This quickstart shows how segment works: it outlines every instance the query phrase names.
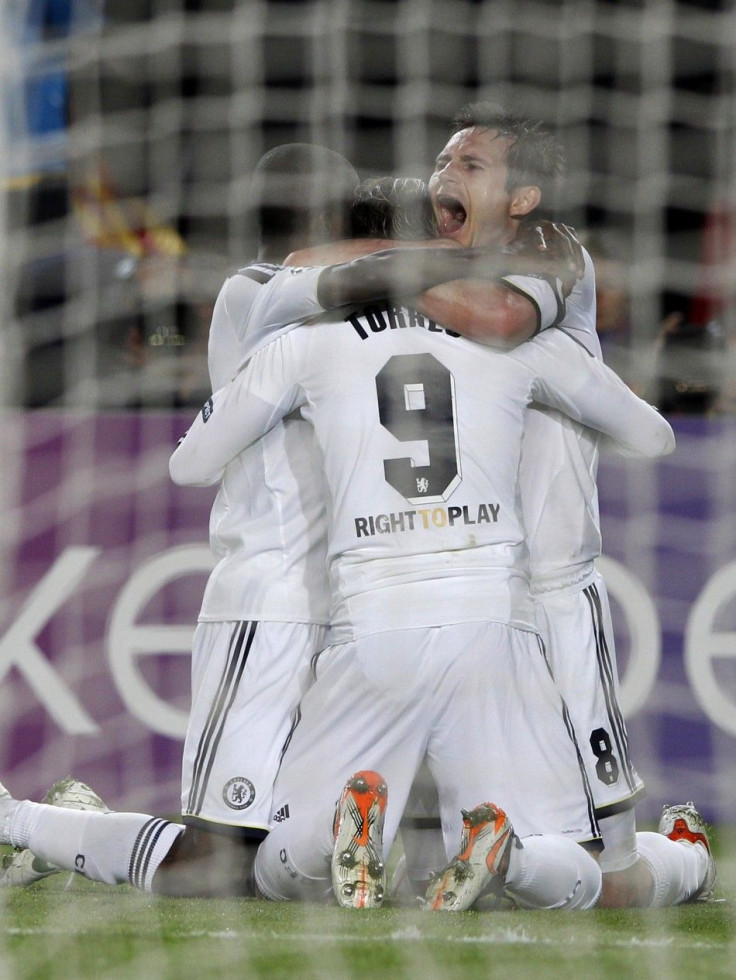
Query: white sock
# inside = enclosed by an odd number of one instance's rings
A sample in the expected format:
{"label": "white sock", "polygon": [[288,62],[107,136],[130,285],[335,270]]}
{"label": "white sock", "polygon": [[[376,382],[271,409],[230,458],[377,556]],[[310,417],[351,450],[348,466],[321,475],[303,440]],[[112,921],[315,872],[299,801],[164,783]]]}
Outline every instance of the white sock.
{"label": "white sock", "polygon": [[323,874],[319,877],[302,871],[295,866],[292,852],[275,844],[276,835],[272,833],[260,844],[254,864],[254,879],[258,896],[274,901],[291,901],[324,902],[332,898],[333,892],[329,865],[325,863]]}
{"label": "white sock", "polygon": [[10,826],[21,802],[9,796],[4,795],[0,797],[0,843],[4,844],[8,844],[12,843],[10,837]]}
{"label": "white sock", "polygon": [[650,907],[667,907],[685,902],[701,888],[705,880],[709,864],[708,854],[704,846],[686,841],[676,842],[661,834],[652,832],[637,832],[637,851],[649,868],[653,879],[653,894]]}
{"label": "white sock", "polygon": [[597,902],[602,884],[601,872],[596,860],[580,845],[563,837],[551,835],[540,835],[522,839],[523,848],[512,848],[505,890],[520,906],[532,909],[589,909]]}
{"label": "white sock", "polygon": [[38,857],[63,869],[80,872],[90,879],[110,884],[126,883],[150,892],[153,875],[184,827],[159,818],[137,813],[105,813],[67,809],[23,800],[10,815],[7,826],[9,842],[17,847],[27,847]]}

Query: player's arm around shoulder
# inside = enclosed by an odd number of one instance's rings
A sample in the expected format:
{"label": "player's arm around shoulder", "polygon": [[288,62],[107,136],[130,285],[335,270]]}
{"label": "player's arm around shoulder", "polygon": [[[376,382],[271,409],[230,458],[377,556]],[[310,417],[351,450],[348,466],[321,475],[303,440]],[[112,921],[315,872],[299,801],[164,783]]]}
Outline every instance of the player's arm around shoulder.
{"label": "player's arm around shoulder", "polygon": [[316,283],[319,270],[288,268],[270,263],[255,263],[240,270],[225,281],[216,300],[208,341],[208,364],[213,392],[232,378],[238,365],[257,350],[294,325],[322,311],[316,299]]}
{"label": "player's arm around shoulder", "polygon": [[504,284],[478,280],[465,279],[445,283],[424,292],[417,300],[417,308],[426,316],[468,339],[485,345],[503,349],[511,349],[536,334],[542,325],[539,308],[533,299],[522,291],[509,288]]}
{"label": "player's arm around shoulder", "polygon": [[563,329],[548,331],[509,354],[526,364],[535,373],[531,389],[533,399],[560,410],[576,421],[600,432],[607,438],[606,446],[622,455],[654,458],[671,454],[675,448],[675,436],[669,422],[651,405],[639,397],[609,368]]}
{"label": "player's arm around shoulder", "polygon": [[[592,263],[569,226],[542,222],[528,224],[523,233],[488,266],[486,275],[466,273],[464,281],[457,280],[440,285],[423,293],[416,304],[423,313],[471,340],[503,349],[511,349],[539,333],[564,321],[568,315],[568,302],[584,319],[586,308],[590,307],[588,319],[594,320],[594,309],[589,300],[589,283],[593,276]],[[478,268],[485,249],[476,249]]]}
{"label": "player's arm around shoulder", "polygon": [[227,464],[274,427],[282,418],[301,404],[302,391],[295,374],[295,366],[299,364],[300,352],[294,352],[290,334],[275,340],[243,364],[235,377],[207,400],[170,458],[169,470],[172,481],[179,485],[207,486],[219,481]]}

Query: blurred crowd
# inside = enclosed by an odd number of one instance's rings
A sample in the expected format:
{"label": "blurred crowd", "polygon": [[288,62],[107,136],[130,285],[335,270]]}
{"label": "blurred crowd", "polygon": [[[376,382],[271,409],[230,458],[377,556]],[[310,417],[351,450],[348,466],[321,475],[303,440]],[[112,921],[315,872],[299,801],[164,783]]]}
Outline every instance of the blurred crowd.
{"label": "blurred crowd", "polygon": [[581,236],[594,260],[596,271],[597,326],[605,361],[642,397],[654,404],[667,416],[732,414],[736,409],[736,375],[733,343],[729,343],[726,326],[729,309],[718,288],[709,281],[707,270],[711,265],[708,255],[711,224],[707,221],[703,231],[703,289],[677,308],[664,312],[655,332],[653,342],[647,346],[636,344],[632,321],[631,265],[625,260],[626,248],[622,240],[601,230]]}
{"label": "blurred crowd", "polygon": [[[104,3],[100,0],[27,0],[2,7],[0,26],[16,64],[7,79],[8,154],[4,192],[5,241],[1,256],[8,288],[2,301],[3,404],[28,408],[76,406],[96,409],[194,406],[208,393],[205,355],[210,314],[219,286],[234,267],[233,234],[220,251],[217,219],[203,242],[176,210],[177,191],[146,185],[150,161],[133,168],[136,181],[119,186],[100,150],[69,150],[68,131],[78,118],[102,120],[107,109],[123,114],[152,106],[153,94],[130,67],[111,59],[115,85],[84,73],[95,71],[93,58],[88,69],[73,53],[100,40],[107,18],[144,20],[145,3]],[[604,215],[579,232],[596,261],[598,287],[598,326],[606,360],[636,390],[669,414],[723,414],[736,409],[736,371],[731,368],[734,304],[710,273],[724,267],[724,244],[736,240],[728,221],[714,208],[691,237],[700,239],[702,283],[674,302],[663,296],[658,315],[641,317],[631,283],[633,260],[625,238],[613,236]],[[175,82],[157,82],[156,98],[185,100],[192,90],[209,97],[215,78],[184,70]],[[245,234],[237,265],[252,259]],[[207,166],[211,168],[222,143],[207,148]],[[133,143],[115,148],[119,154],[136,155]],[[366,133],[372,146],[390,143],[389,129],[379,142]],[[700,73],[697,84],[711,85],[711,75]],[[203,5],[194,0],[183,5],[184,12]],[[247,233],[245,216],[238,225]]]}
{"label": "blurred crowd", "polygon": [[[223,256],[190,253],[173,229],[160,229],[161,242],[136,246],[119,240],[103,244],[85,238],[77,215],[79,239],[70,247],[68,234],[64,253],[29,260],[23,267],[15,297],[17,317],[42,326],[36,342],[26,348],[18,381],[22,405],[31,408],[61,404],[76,382],[64,365],[77,363],[80,345],[94,351],[95,392],[85,391],[85,380],[77,391],[78,400],[99,408],[196,407],[209,395],[206,365],[207,337],[214,299],[225,276],[231,272]],[[689,308],[664,312],[651,344],[637,343],[632,325],[630,269],[603,230],[580,235],[595,261],[597,285],[597,324],[605,360],[635,391],[669,415],[710,415],[736,412],[736,373],[732,368],[733,353],[718,304],[696,296]],[[91,316],[95,339],[91,346],[89,331],[68,329],[69,316],[80,314],[80,301],[91,285],[98,302],[93,310],[81,310],[82,318]],[[44,208],[43,185],[34,190],[35,206]]]}

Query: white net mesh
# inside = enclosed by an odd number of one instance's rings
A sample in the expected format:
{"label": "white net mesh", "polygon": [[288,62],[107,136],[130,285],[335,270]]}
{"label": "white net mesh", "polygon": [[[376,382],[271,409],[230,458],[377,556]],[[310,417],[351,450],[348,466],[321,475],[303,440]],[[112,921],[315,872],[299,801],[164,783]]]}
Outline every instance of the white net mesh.
{"label": "white net mesh", "polygon": [[[157,0],[101,3],[90,0],[5,4],[0,45],[5,112],[0,159],[4,183],[2,254],[3,402],[8,405],[118,406],[196,404],[203,387],[202,337],[213,296],[225,270],[250,257],[252,231],[245,206],[248,174],[263,151],[280,142],[300,140],[327,144],[348,156],[360,171],[425,175],[445,136],[448,120],[464,101],[488,97],[519,102],[560,130],[568,149],[569,177],[564,216],[625,264],[634,348],[650,344],[665,313],[676,312],[691,320],[695,297],[732,293],[734,254],[727,246],[728,222],[714,220],[734,204],[734,12],[730,3],[635,2],[500,0],[314,0],[310,3],[218,0]],[[707,216],[714,254],[707,270],[701,262]]]}
{"label": "white net mesh", "polygon": [[[608,360],[643,387],[657,369],[653,345],[665,316],[677,313],[714,341],[724,404],[730,396],[736,253],[733,247],[736,17],[732,2],[469,0],[140,0],[17,2],[3,5],[0,56],[4,115],[0,129],[0,402],[6,410],[3,515],[1,702],[7,722],[3,773],[18,767],[11,788],[36,798],[67,769],[92,780],[112,805],[176,811],[180,730],[155,728],[155,701],[136,715],[136,691],[158,691],[184,718],[187,678],[176,684],[158,660],[128,671],[128,693],[110,658],[125,660],[134,640],[116,645],[109,628],[129,584],[144,567],[139,620],[173,629],[150,640],[161,654],[186,650],[206,571],[206,556],[180,581],[157,583],[147,563],[205,539],[209,498],[176,490],[167,480],[165,460],[184,422],[207,393],[206,330],[217,289],[228,271],[251,258],[255,242],[246,204],[249,174],[265,149],[295,139],[327,145],[351,158],[359,172],[427,175],[454,113],[466,101],[487,98],[518,101],[560,130],[569,152],[565,219],[580,229],[599,261],[601,330]],[[640,765],[657,807],[664,792],[709,794],[714,816],[732,815],[734,782],[717,776],[733,769],[733,737],[723,713],[736,698],[731,659],[719,676],[726,707],[722,710],[682,671],[683,640],[691,608],[730,553],[735,523],[726,479],[733,468],[733,433],[725,425],[721,431],[678,431],[688,452],[645,476],[609,465],[605,539],[613,556],[633,572],[658,608],[669,666],[652,687],[633,741],[652,762]],[[707,756],[668,758],[668,726],[675,713],[708,748]],[[101,409],[187,408],[179,422],[156,413],[102,414]],[[38,674],[46,656],[75,699],[59,704],[61,686]],[[74,414],[14,413],[12,409],[63,408]],[[713,382],[715,364],[707,359],[695,378]],[[41,585],[51,573],[62,582],[45,594]],[[683,493],[668,503],[662,489],[678,485]]]}

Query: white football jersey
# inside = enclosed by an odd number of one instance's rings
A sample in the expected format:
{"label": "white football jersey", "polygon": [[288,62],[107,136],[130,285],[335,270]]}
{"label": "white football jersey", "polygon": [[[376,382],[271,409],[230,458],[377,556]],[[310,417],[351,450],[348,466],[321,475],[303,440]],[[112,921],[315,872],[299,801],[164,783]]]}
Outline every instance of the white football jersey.
{"label": "white football jersey", "polygon": [[330,573],[332,642],[386,630],[469,621],[497,621],[527,629],[536,628],[529,593],[526,537],[521,514],[518,480],[523,426],[530,402],[537,399],[607,433],[637,453],[644,443],[659,450],[673,438],[668,424],[624,386],[617,377],[561,331],[549,331],[513,352],[503,353],[457,338],[426,318],[406,308],[372,305],[315,327],[297,327],[257,352],[233,381],[209,400],[170,460],[171,475],[178,484],[214,483],[234,457],[298,407],[312,424],[322,455],[328,490],[328,565]]}
{"label": "white football jersey", "polygon": [[[538,405],[528,415],[524,435],[521,469],[521,494],[529,549],[532,591],[545,591],[573,583],[576,573],[592,575],[591,562],[602,553],[597,485],[599,433],[575,423],[556,410]],[[584,249],[585,273],[563,304],[556,284],[545,277],[515,275],[504,277],[509,287],[526,296],[537,310],[540,331],[554,326],[564,330],[597,358],[602,355],[596,328],[595,273],[590,255]],[[277,276],[259,294],[254,312],[254,336],[274,336],[292,327],[284,326],[286,317],[305,318],[317,312],[316,287],[319,270],[305,270],[296,276]]]}
{"label": "white football jersey", "polygon": [[[539,592],[574,584],[577,569],[583,575],[592,573],[591,562],[602,553],[597,487],[598,447],[600,433],[579,425],[556,410],[543,406],[534,406],[528,416],[523,438],[521,472],[521,496],[530,552],[532,591]],[[556,326],[567,332],[592,354],[600,358],[601,350],[596,328],[595,278],[592,260],[585,252],[585,276],[575,286],[565,304],[565,313]]]}
{"label": "white football jersey", "polygon": [[[526,419],[521,468],[521,493],[529,549],[533,591],[544,591],[573,583],[578,569],[583,574],[592,575],[591,563],[602,552],[597,487],[598,447],[601,434],[574,423],[558,411],[542,406],[535,406]],[[510,275],[503,278],[509,287],[526,296],[536,309],[540,331],[555,327],[563,329],[595,356],[601,357],[600,343],[595,326],[596,312],[594,267],[589,254],[584,250],[586,272],[563,303],[558,283],[546,277]],[[289,315],[302,319],[312,316],[320,309],[316,299],[316,287],[319,270],[309,269],[287,277],[281,274],[259,293],[253,315],[253,336],[265,338],[292,328],[284,325]]]}
{"label": "white football jersey", "polygon": [[[207,583],[199,616],[200,621],[247,620],[317,623],[327,622],[328,606],[325,569],[325,495],[320,464],[315,465],[313,427],[298,417],[287,419],[271,430],[262,441],[242,451],[226,468],[210,516],[210,544],[217,563]],[[300,318],[311,309],[299,295],[297,305],[291,305],[291,295],[285,290],[270,291],[271,281],[290,280],[297,271],[259,262],[244,269],[226,281],[217,297],[209,336],[208,363],[213,391],[228,383],[244,359],[269,337],[271,321],[258,315],[260,295],[265,290],[280,298],[274,308],[285,323]]]}

